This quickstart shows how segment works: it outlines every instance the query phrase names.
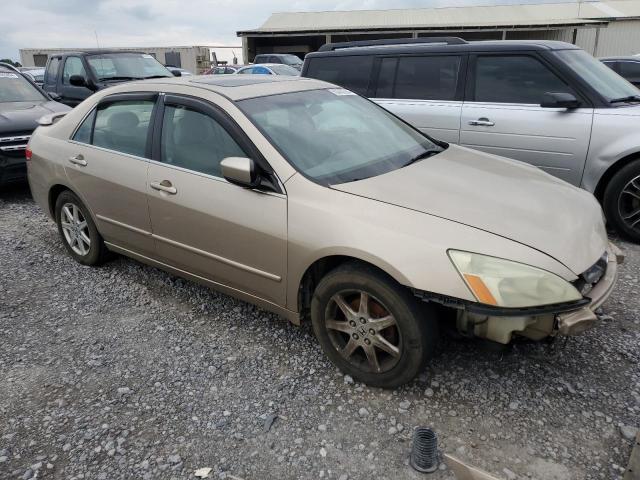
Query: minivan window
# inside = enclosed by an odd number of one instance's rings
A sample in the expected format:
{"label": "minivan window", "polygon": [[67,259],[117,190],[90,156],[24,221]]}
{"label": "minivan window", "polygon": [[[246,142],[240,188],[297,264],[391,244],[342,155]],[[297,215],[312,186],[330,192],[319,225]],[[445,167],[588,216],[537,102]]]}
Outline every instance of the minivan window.
{"label": "minivan window", "polygon": [[611,100],[621,98],[640,95],[638,89],[611,69],[584,51],[579,49],[554,51],[553,53],[558,57],[579,76],[594,89],[607,100]]}
{"label": "minivan window", "polygon": [[[392,58],[383,58],[380,71],[376,96],[383,98],[417,99],[432,100],[455,100],[461,61],[460,56],[442,56],[414,56],[400,57],[395,68]],[[384,97],[378,96],[383,93]]]}
{"label": "minivan window", "polygon": [[319,183],[327,185],[343,183],[380,175],[400,168],[420,159],[443,150],[422,134],[372,102],[341,88],[336,88],[268,96],[239,101],[238,105],[252,121],[296,169]]}
{"label": "minivan window", "polygon": [[552,72],[541,62],[532,56],[518,55],[508,55],[506,56],[479,56],[477,59],[475,81],[475,101],[482,102],[505,103],[540,104],[546,92],[575,94],[569,86]]}
{"label": "minivan window", "polygon": [[124,153],[141,157],[145,156],[147,137],[151,115],[155,102],[151,100],[130,100],[110,103],[105,106],[99,106],[97,111],[93,136],[93,145]]}
{"label": "minivan window", "polygon": [[161,162],[218,177],[222,177],[220,162],[227,157],[243,157],[247,156],[241,148],[226,130],[212,117],[203,113],[181,106],[166,106],[164,113],[161,140]]}
{"label": "minivan window", "polygon": [[354,55],[352,56],[336,56],[318,57],[310,59],[307,71],[306,76],[336,84],[358,93],[362,95],[366,95],[373,66],[373,56],[364,56]]}

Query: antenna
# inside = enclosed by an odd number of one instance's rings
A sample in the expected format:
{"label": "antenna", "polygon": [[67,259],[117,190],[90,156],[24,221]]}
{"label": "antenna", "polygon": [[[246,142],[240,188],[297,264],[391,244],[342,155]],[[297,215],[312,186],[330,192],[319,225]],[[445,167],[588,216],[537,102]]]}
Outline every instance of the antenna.
{"label": "antenna", "polygon": [[94,32],[96,40],[97,48],[100,49],[100,46],[98,38],[97,30],[94,30]]}

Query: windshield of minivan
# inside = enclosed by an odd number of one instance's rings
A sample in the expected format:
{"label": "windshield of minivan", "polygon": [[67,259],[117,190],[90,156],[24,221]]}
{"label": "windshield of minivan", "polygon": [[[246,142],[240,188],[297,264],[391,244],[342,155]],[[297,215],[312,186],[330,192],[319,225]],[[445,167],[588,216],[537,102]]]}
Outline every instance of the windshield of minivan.
{"label": "windshield of minivan", "polygon": [[628,97],[639,96],[640,92],[636,87],[620,76],[611,69],[584,51],[577,49],[555,51],[554,53],[593,88],[597,91],[608,101]]}
{"label": "windshield of minivan", "polygon": [[86,58],[95,75],[98,80],[123,79],[140,79],[154,77],[173,77],[172,73],[152,56],[147,54],[133,53],[113,53],[109,54],[103,54],[91,55]]}
{"label": "windshield of minivan", "polygon": [[42,93],[37,90],[30,82],[23,78],[20,74],[11,72],[0,71],[0,103],[11,102],[41,102],[47,100]]}
{"label": "windshield of minivan", "polygon": [[345,183],[384,174],[440,152],[442,148],[417,131],[372,102],[344,89],[337,88],[290,93],[254,98],[237,102],[241,109],[296,169],[319,183],[327,185]]}

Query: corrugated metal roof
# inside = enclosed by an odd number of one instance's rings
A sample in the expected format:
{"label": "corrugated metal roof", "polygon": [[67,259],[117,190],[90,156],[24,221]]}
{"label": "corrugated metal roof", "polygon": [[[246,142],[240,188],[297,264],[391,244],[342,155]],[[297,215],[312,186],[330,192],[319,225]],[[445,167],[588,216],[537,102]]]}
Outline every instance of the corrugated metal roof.
{"label": "corrugated metal roof", "polygon": [[336,11],[312,12],[291,12],[275,13],[258,29],[239,32],[237,34],[321,31],[338,31],[384,29],[426,29],[430,28],[514,26],[571,25],[589,23],[617,18],[640,17],[640,0],[618,0],[617,1],[508,5],[409,9]]}

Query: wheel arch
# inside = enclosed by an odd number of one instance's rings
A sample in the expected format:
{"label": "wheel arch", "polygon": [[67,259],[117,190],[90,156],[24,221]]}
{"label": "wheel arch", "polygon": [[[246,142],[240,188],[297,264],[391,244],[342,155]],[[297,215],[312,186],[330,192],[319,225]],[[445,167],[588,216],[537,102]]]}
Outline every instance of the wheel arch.
{"label": "wheel arch", "polygon": [[393,274],[375,263],[365,259],[352,253],[347,253],[343,254],[329,254],[316,259],[306,269],[299,280],[297,293],[296,304],[301,320],[307,316],[313,294],[319,282],[326,274],[342,265],[349,263],[356,263],[361,265],[366,268],[370,268],[388,277],[403,286],[407,285],[407,280],[396,272]]}
{"label": "wheel arch", "polygon": [[638,151],[627,155],[621,158],[607,168],[598,181],[598,182],[594,191],[594,195],[602,205],[604,199],[604,195],[606,188],[610,181],[616,173],[629,164],[636,160],[640,160],[640,151]]}

